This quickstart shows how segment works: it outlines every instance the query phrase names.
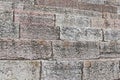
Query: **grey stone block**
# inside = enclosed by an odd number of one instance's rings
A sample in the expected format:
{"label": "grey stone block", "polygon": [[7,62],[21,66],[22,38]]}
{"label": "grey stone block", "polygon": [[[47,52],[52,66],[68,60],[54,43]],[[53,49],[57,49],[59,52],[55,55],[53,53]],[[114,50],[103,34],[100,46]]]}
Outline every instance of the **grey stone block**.
{"label": "grey stone block", "polygon": [[52,51],[51,48],[51,42],[47,41],[37,40],[7,40],[3,39],[5,40],[0,40],[0,59],[7,59],[5,60],[14,59],[20,60],[25,59],[47,59],[51,58]]}
{"label": "grey stone block", "polygon": [[83,69],[84,73],[83,71],[84,74],[84,78],[83,76],[84,79],[82,80],[113,80],[118,79],[118,73],[119,69],[118,65],[119,67],[119,62],[114,60],[98,60],[94,61],[85,61],[84,66],[84,71]]}
{"label": "grey stone block", "polygon": [[87,3],[96,4],[105,4],[103,3],[107,0],[79,0],[77,1]]}
{"label": "grey stone block", "polygon": [[42,66],[42,77],[41,75],[42,79],[40,80],[82,80],[82,79],[83,73],[82,75],[83,71],[82,68],[83,70],[83,63],[79,61],[75,62],[77,61],[43,61]]}
{"label": "grey stone block", "polygon": [[104,58],[109,58],[112,57],[110,58],[114,57],[116,58],[120,57],[120,42],[118,41],[110,41],[108,42],[101,42],[100,45],[100,56]]}
{"label": "grey stone block", "polygon": [[90,27],[91,23],[90,18],[85,16],[76,15],[74,14],[75,15],[65,14],[57,14],[56,17],[56,25],[59,26],[70,26],[83,27]]}
{"label": "grey stone block", "polygon": [[99,43],[97,42],[92,42],[88,41],[87,43],[87,41],[75,42],[61,41],[54,41],[53,44],[53,55],[54,59],[61,60],[65,60],[63,59],[67,60],[68,58],[68,60],[75,59],[79,60],[82,59],[92,59],[99,58]]}
{"label": "grey stone block", "polygon": [[20,38],[29,39],[36,39],[49,40],[55,40],[59,39],[59,27],[53,26],[45,26],[37,24],[21,24],[20,26],[21,30],[20,28],[20,34],[21,32]]}
{"label": "grey stone block", "polygon": [[120,29],[107,29],[103,31],[105,32],[104,33],[105,41],[116,40],[120,40]]}
{"label": "grey stone block", "polygon": [[102,30],[101,29],[97,29],[93,28],[95,29],[91,28],[85,28],[71,27],[60,27],[60,39],[65,40],[78,41],[84,40],[82,41],[86,40],[84,41],[101,41],[102,39]]}
{"label": "grey stone block", "polygon": [[0,38],[19,38],[19,25],[18,24],[10,23],[6,23],[5,21],[5,23],[1,21],[0,20],[1,25],[0,23]]}
{"label": "grey stone block", "polygon": [[39,61],[11,61],[3,60],[1,61],[0,62],[0,80],[39,80],[40,72],[39,74],[40,70],[40,66],[41,66]]}

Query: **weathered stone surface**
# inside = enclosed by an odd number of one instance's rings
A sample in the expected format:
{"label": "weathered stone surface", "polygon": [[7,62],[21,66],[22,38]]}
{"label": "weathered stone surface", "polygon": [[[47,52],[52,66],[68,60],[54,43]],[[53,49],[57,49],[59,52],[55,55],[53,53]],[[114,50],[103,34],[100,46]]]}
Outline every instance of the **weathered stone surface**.
{"label": "weathered stone surface", "polygon": [[40,80],[82,80],[83,73],[82,68],[83,70],[83,63],[79,61],[45,61],[41,64],[43,65],[42,68],[42,77],[41,75],[42,79]]}
{"label": "weathered stone surface", "polygon": [[45,26],[54,26],[55,24],[55,16],[56,15],[47,13],[41,12],[34,11],[36,12],[30,11],[26,11],[16,10],[15,13],[15,17],[14,18],[15,22],[22,24],[23,23],[33,24],[37,24]]}
{"label": "weathered stone surface", "polygon": [[91,25],[92,27],[101,28],[105,29],[104,28],[106,29],[107,27],[107,29],[110,28],[114,29],[115,27],[115,24],[116,26],[117,29],[118,26],[118,22],[116,22],[116,24],[115,23],[115,20],[113,19],[107,18],[109,19],[97,18],[91,18]]}
{"label": "weathered stone surface", "polygon": [[117,7],[110,5],[96,4],[87,3],[83,2],[79,2],[78,7],[80,10],[89,10],[93,11],[104,12],[117,13]]}
{"label": "weathered stone surface", "polygon": [[0,40],[0,59],[15,59],[19,60],[24,59],[48,59],[50,58],[52,53],[51,46],[51,42],[47,41],[37,40]]}
{"label": "weathered stone surface", "polygon": [[8,23],[0,21],[0,38],[19,38],[19,25],[17,24],[12,23]]}
{"label": "weathered stone surface", "polygon": [[13,2],[6,2],[0,1],[0,23],[3,24],[9,23],[13,22],[13,13],[12,8],[13,10],[12,3]]}
{"label": "weathered stone surface", "polygon": [[20,38],[31,39],[36,39],[49,40],[55,40],[59,39],[59,27],[53,26],[47,26],[36,24],[30,24],[26,23],[28,24],[21,24],[20,26],[21,30],[20,28],[20,34],[21,32]]}
{"label": "weathered stone surface", "polygon": [[120,6],[120,1],[118,0],[106,0],[105,3],[105,4],[110,5]]}
{"label": "weathered stone surface", "polygon": [[39,61],[9,61],[4,60],[0,61],[0,80],[39,80],[39,78],[40,72],[39,74],[40,70],[40,66],[41,66]]}
{"label": "weathered stone surface", "polygon": [[9,24],[13,22],[13,11],[7,10],[0,10],[0,20],[1,24],[5,24],[9,23]]}
{"label": "weathered stone surface", "polygon": [[91,18],[91,27],[100,28],[105,28],[105,23],[104,25],[105,21],[103,18],[95,17],[96,18]]}
{"label": "weathered stone surface", "polygon": [[84,41],[97,41],[102,40],[102,30],[101,29],[97,29],[93,28],[94,29],[90,28],[85,28],[71,27],[60,27],[60,39],[65,40],[78,41],[84,40],[82,41],[86,40]]}
{"label": "weathered stone surface", "polygon": [[14,3],[10,2],[6,2],[0,1],[0,10],[12,10],[13,8],[12,4]]}
{"label": "weathered stone surface", "polygon": [[65,14],[57,14],[56,17],[56,25],[59,26],[70,26],[83,27],[90,27],[91,23],[90,25],[90,18],[85,16],[76,15],[74,14],[75,15]]}
{"label": "weathered stone surface", "polygon": [[5,3],[9,2],[10,3],[15,3],[20,4],[18,3],[30,4],[34,4],[34,0],[0,0],[0,2]]}
{"label": "weathered stone surface", "polygon": [[[83,76],[84,80],[111,80],[118,79],[118,69],[119,71],[118,63],[119,65],[118,61],[112,60],[114,61],[110,60],[105,60],[101,61],[97,60],[98,61],[89,61],[89,65],[87,60],[86,62],[85,60],[84,67],[84,71],[83,69],[84,73],[84,78]],[[86,66],[87,63],[89,66]]]}
{"label": "weathered stone surface", "polygon": [[107,29],[103,31],[105,32],[104,33],[105,41],[114,40],[120,40],[120,30],[118,29],[113,29],[115,30],[111,29]]}
{"label": "weathered stone surface", "polygon": [[49,6],[62,7],[66,7],[70,8],[68,7],[73,8],[77,8],[78,4],[78,1],[76,0],[56,0],[58,1],[54,0],[35,0],[35,5],[42,5]]}
{"label": "weathered stone surface", "polygon": [[109,58],[112,57],[116,57],[116,58],[120,57],[120,42],[119,41],[115,42],[117,41],[111,41],[107,42],[101,42],[100,45],[100,56],[104,58],[108,58],[107,57]]}
{"label": "weathered stone surface", "polygon": [[82,2],[94,4],[105,4],[103,3],[107,0],[79,0],[77,1]]}
{"label": "weathered stone surface", "polygon": [[86,41],[75,42],[61,41],[54,41],[53,44],[53,55],[54,59],[59,59],[57,60],[61,59],[59,60],[63,59],[61,60],[66,59],[79,59],[77,60],[82,59],[88,59],[99,58],[99,43],[98,42],[94,42],[90,41],[92,42]]}

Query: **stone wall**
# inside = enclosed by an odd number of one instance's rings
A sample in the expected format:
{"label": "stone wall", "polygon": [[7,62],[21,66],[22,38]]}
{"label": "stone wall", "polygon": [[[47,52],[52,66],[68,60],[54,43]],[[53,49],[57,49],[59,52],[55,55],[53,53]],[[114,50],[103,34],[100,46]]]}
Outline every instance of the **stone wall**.
{"label": "stone wall", "polygon": [[0,80],[120,80],[120,0],[0,0]]}

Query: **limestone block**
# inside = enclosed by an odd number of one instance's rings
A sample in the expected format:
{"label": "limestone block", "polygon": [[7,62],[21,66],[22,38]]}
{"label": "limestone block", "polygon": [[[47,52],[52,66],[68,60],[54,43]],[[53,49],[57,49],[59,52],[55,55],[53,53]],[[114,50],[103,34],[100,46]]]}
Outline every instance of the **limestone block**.
{"label": "limestone block", "polygon": [[59,27],[53,26],[46,26],[38,24],[30,24],[26,23],[28,24],[24,23],[26,24],[21,24],[20,26],[21,30],[20,28],[20,34],[21,32],[20,38],[29,39],[36,39],[49,40],[55,40],[59,39],[59,34],[60,30],[59,32]]}
{"label": "limestone block", "polygon": [[51,58],[52,51],[51,50],[51,42],[47,41],[37,40],[8,40],[2,39],[4,40],[0,40],[0,59],[15,59],[19,60],[24,59],[47,59]]}
{"label": "limestone block", "polygon": [[113,60],[114,61],[110,60],[102,60],[104,61],[100,60],[102,61],[96,60],[98,61],[89,61],[89,64],[91,66],[86,66],[86,64],[88,64],[87,60],[86,62],[85,60],[84,69],[84,78],[83,76],[84,79],[82,80],[114,80],[118,78],[118,70],[119,70],[118,66],[118,62]]}
{"label": "limestone block", "polygon": [[0,80],[39,80],[40,72],[39,74],[40,70],[40,66],[41,66],[39,61],[19,61],[15,60],[17,61],[11,61],[4,60],[0,61]]}
{"label": "limestone block", "polygon": [[23,24],[24,23],[33,24],[37,24],[45,26],[54,26],[55,24],[55,15],[53,14],[47,13],[36,11],[27,11],[15,10],[15,14],[14,21],[17,23]]}
{"label": "limestone block", "polygon": [[104,33],[105,41],[116,40],[120,40],[120,29],[107,29],[103,31],[105,32]]}
{"label": "limestone block", "polygon": [[5,21],[5,23],[1,21],[0,22],[0,38],[19,38],[19,25],[18,24],[10,23],[6,23]]}
{"label": "limestone block", "polygon": [[41,64],[43,65],[42,68],[42,77],[41,75],[42,79],[40,80],[82,80],[82,74],[83,76],[82,71],[83,67],[83,63],[79,61],[75,62],[77,61],[45,61]]}
{"label": "limestone block", "polygon": [[[73,14],[75,15],[65,14],[57,14],[56,17],[56,25],[59,26],[70,26],[83,27],[90,27],[91,23],[91,21],[89,17],[77,15]],[[81,14],[82,14],[82,13],[81,12]]]}
{"label": "limestone block", "polygon": [[78,59],[76,60],[83,59],[92,59],[99,58],[99,43],[98,42],[82,41],[77,42],[63,41],[54,41],[53,44],[53,55],[54,59],[58,59],[62,60],[66,59],[64,60],[71,59],[69,60],[74,59]]}
{"label": "limestone block", "polygon": [[107,42],[101,42],[100,45],[100,56],[104,58],[108,58],[106,57],[110,58],[111,57],[112,58],[113,57],[117,58],[120,57],[120,53],[119,55],[120,51],[120,42],[118,41],[111,41]]}
{"label": "limestone block", "polygon": [[77,41],[81,41],[81,40],[85,41],[83,40],[88,41],[97,41],[102,40],[102,30],[101,29],[93,28],[85,28],[71,27],[60,27],[60,39],[64,40]]}

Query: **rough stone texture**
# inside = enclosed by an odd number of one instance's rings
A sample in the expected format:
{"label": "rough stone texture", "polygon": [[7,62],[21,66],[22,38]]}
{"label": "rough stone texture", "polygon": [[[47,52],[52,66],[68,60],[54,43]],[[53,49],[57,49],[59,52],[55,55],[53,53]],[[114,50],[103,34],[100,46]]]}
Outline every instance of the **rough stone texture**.
{"label": "rough stone texture", "polygon": [[40,5],[53,6],[60,7],[64,7],[77,8],[78,7],[78,3],[77,0],[56,0],[58,1],[54,0],[35,0],[35,5]]}
{"label": "rough stone texture", "polygon": [[102,30],[100,29],[96,29],[92,28],[94,29],[90,28],[85,28],[71,27],[60,27],[60,39],[65,40],[78,41],[82,41],[80,40],[85,41],[83,40],[88,41],[97,41],[102,40]]}
{"label": "rough stone texture", "polygon": [[0,80],[120,80],[120,0],[0,0]]}
{"label": "rough stone texture", "polygon": [[90,27],[90,18],[85,16],[79,16],[67,14],[61,14],[63,15],[59,14],[57,15],[56,16],[56,25],[59,26],[71,26],[84,27]]}
{"label": "rough stone texture", "polygon": [[116,40],[120,40],[120,30],[118,29],[113,29],[115,30],[111,29],[107,29],[103,31],[105,32],[104,33],[105,41]]}
{"label": "rough stone texture", "polygon": [[82,2],[94,4],[105,4],[103,3],[107,0],[79,0],[77,1]]}
{"label": "rough stone texture", "polygon": [[21,32],[20,38],[31,39],[36,39],[49,40],[55,40],[59,39],[59,34],[60,30],[59,32],[59,27],[53,26],[47,26],[36,24],[32,24],[24,23],[26,24],[21,24],[20,26],[21,30],[20,28],[20,34]]}
{"label": "rough stone texture", "polygon": [[10,23],[6,23],[5,21],[5,23],[1,21],[0,22],[0,38],[19,38],[19,24]]}
{"label": "rough stone texture", "polygon": [[75,62],[76,61],[44,61],[42,65],[43,65],[42,68],[42,77],[41,75],[42,79],[40,80],[82,80],[83,73],[82,69],[83,71],[83,63],[79,61]]}
{"label": "rough stone texture", "polygon": [[53,14],[46,13],[42,12],[38,12],[28,11],[22,11],[18,10],[18,12],[16,9],[15,14],[15,15],[14,19],[16,23],[20,23],[20,24],[24,23],[31,24],[38,24],[44,26],[55,26],[55,15]]}
{"label": "rough stone texture", "polygon": [[21,59],[19,60],[26,59],[48,59],[50,58],[52,53],[51,46],[51,42],[47,41],[37,40],[7,40],[3,39],[5,40],[0,40],[0,59]]}
{"label": "rough stone texture", "polygon": [[12,2],[6,2],[0,1],[0,10],[12,10],[13,9]]}
{"label": "rough stone texture", "polygon": [[64,59],[79,59],[77,60],[82,59],[90,59],[99,58],[99,43],[97,42],[86,42],[88,41],[75,42],[61,41],[54,41],[53,44],[53,51],[54,59],[61,59],[59,60]]}
{"label": "rough stone texture", "polygon": [[15,15],[14,19],[16,23],[20,23],[20,38],[35,39],[51,40],[52,38],[52,40],[55,39],[55,40],[59,38],[59,27],[55,26],[55,16],[54,14],[50,14],[42,12],[41,13],[39,12],[25,11],[27,12],[23,11],[15,11]]}
{"label": "rough stone texture", "polygon": [[12,61],[2,60],[4,61],[0,61],[0,80],[39,80],[40,76],[39,78],[40,72],[39,74],[40,70],[40,66],[41,66],[39,61]]}
{"label": "rough stone texture", "polygon": [[116,57],[116,58],[120,57],[120,42],[118,41],[110,41],[108,42],[101,42],[100,45],[100,56],[106,58],[112,57]]}
{"label": "rough stone texture", "polygon": [[117,65],[119,63],[116,61],[110,61],[112,60],[108,61],[103,61],[105,60],[101,61],[97,60],[99,61],[85,61],[84,66],[84,71],[83,69],[84,73],[84,80],[113,80],[117,78],[118,78],[118,71],[117,70],[119,69]]}

